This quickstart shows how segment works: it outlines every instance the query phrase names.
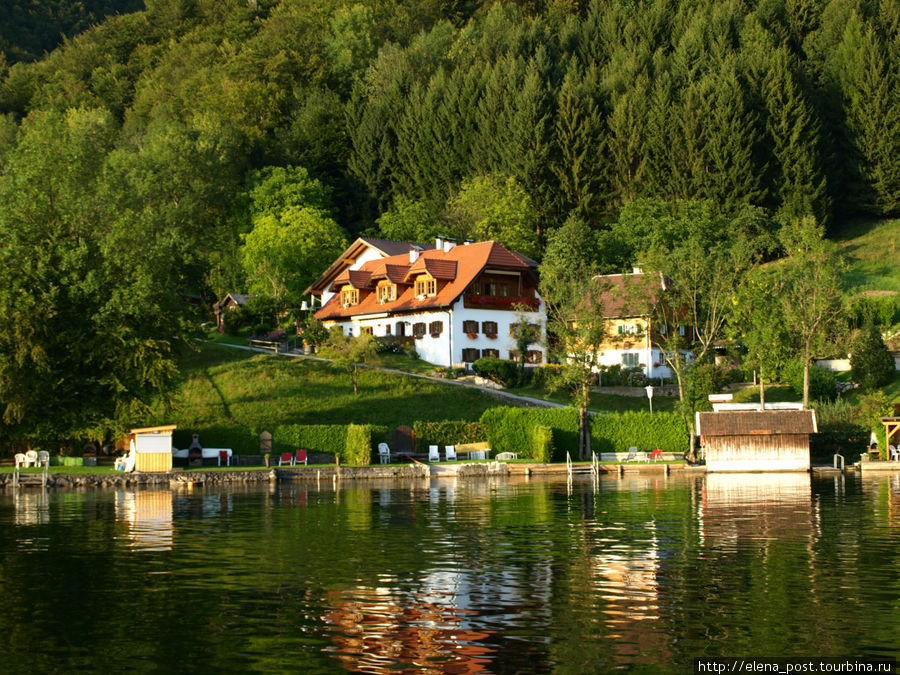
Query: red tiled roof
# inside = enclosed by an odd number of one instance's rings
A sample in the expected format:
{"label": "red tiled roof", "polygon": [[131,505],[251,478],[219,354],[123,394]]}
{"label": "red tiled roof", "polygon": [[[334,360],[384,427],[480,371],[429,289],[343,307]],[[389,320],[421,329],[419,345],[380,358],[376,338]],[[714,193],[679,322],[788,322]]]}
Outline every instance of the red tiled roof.
{"label": "red tiled roof", "polygon": [[414,264],[410,266],[405,276],[408,279],[413,276],[426,272],[435,279],[444,280],[450,280],[455,279],[458,265],[456,260],[441,259],[434,256],[426,256],[422,255]]}
{"label": "red tiled roof", "polygon": [[[438,280],[436,296],[419,299],[415,296],[412,285],[400,285],[397,300],[381,305],[377,303],[376,294],[371,293],[361,298],[359,304],[345,309],[341,306],[339,296],[335,295],[315,315],[319,320],[336,319],[388,311],[414,311],[448,306],[455,302],[478,275],[487,267],[512,271],[530,272],[534,266],[521,257],[512,253],[496,242],[490,241],[456,246],[449,251],[435,249],[423,251],[414,263],[410,265],[408,253],[366,263],[359,270],[368,274],[371,283],[384,273],[394,282],[411,284],[416,271],[427,272]],[[333,283],[338,284],[345,275],[341,274]],[[403,270],[403,278],[398,277]]]}
{"label": "red tiled roof", "polygon": [[662,277],[658,274],[637,273],[633,274],[600,275],[594,278],[594,282],[601,285],[601,299],[604,318],[619,318],[641,316],[646,316],[650,314],[664,291]]}
{"label": "red tiled roof", "polygon": [[360,289],[364,288],[368,285],[371,275],[372,275],[370,271],[356,270],[348,270],[349,281],[354,288]]}

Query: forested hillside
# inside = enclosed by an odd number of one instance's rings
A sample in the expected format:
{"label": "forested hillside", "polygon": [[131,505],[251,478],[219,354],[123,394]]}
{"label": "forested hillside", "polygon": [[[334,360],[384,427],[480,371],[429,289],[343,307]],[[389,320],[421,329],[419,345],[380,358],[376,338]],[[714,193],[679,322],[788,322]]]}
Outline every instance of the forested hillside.
{"label": "forested hillside", "polygon": [[87,2],[71,25],[114,9],[119,11],[36,62],[26,62],[41,45],[8,46],[18,14],[2,25],[7,54],[0,67],[0,259],[13,274],[0,288],[0,318],[13,328],[0,335],[0,402],[11,430],[69,386],[84,406],[60,405],[66,424],[51,423],[44,433],[123,418],[142,406],[149,392],[164,390],[174,371],[171,338],[196,320],[180,297],[199,294],[205,305],[228,290],[262,292],[289,307],[330,256],[358,233],[420,240],[437,233],[499,240],[539,259],[552,232],[574,217],[598,237],[601,267],[610,270],[633,261],[604,238],[624,205],[646,198],[659,203],[706,200],[726,223],[743,222],[765,231],[807,214],[831,227],[849,217],[892,217],[900,211],[900,6],[895,0],[611,0],[504,3],[415,1],[356,4],[339,0],[145,0],[146,11],[125,13],[129,3]]}

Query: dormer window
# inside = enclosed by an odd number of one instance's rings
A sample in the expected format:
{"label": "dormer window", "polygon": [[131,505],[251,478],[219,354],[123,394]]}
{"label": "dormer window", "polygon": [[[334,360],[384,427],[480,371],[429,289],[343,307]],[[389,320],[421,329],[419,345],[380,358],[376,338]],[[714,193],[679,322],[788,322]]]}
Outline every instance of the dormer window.
{"label": "dormer window", "polygon": [[415,294],[417,297],[436,296],[436,280],[428,277],[419,277],[415,283]]}
{"label": "dormer window", "polygon": [[343,308],[348,308],[357,305],[359,302],[359,290],[348,286],[341,289],[341,304]]}
{"label": "dormer window", "polygon": [[380,284],[377,288],[377,300],[378,304],[385,304],[396,300],[397,296],[397,288],[396,284]]}

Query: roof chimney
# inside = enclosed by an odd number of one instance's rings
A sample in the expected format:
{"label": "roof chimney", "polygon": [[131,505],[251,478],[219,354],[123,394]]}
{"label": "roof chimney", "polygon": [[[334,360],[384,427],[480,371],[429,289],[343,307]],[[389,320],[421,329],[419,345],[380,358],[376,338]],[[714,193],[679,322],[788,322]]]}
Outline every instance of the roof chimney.
{"label": "roof chimney", "polygon": [[448,252],[457,245],[454,239],[448,238],[444,240],[443,247],[443,252]]}
{"label": "roof chimney", "polygon": [[419,249],[416,247],[411,247],[409,253],[409,263],[412,264],[416,262],[419,256]]}
{"label": "roof chimney", "polygon": [[435,240],[435,249],[438,250],[443,250],[444,244],[444,238],[440,236],[438,236]]}

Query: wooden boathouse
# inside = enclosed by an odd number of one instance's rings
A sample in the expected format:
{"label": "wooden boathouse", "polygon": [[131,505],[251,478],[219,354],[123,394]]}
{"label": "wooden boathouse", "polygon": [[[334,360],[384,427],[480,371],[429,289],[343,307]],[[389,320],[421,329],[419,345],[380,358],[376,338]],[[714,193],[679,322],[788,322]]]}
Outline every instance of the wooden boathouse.
{"label": "wooden boathouse", "polygon": [[818,431],[814,410],[761,410],[757,408],[753,410],[744,409],[697,412],[697,427],[708,472],[810,471],[809,435]]}

